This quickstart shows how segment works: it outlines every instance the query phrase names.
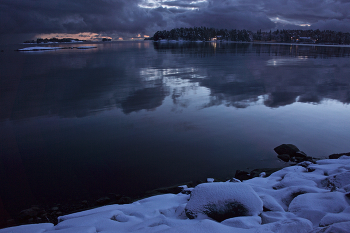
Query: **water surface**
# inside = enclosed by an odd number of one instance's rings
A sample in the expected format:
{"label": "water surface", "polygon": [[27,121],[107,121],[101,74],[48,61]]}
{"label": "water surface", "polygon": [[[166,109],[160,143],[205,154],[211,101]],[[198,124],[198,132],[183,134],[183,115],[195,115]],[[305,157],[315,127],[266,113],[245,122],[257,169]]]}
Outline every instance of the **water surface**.
{"label": "water surface", "polygon": [[236,169],[247,170],[265,167],[281,167],[285,164],[277,160],[273,148],[283,143],[293,143],[310,156],[323,157],[333,153],[349,152],[350,135],[350,79],[349,48],[284,45],[271,45],[224,43],[201,43],[161,44],[150,42],[93,43],[96,49],[82,50],[73,49],[39,52],[14,52],[22,45],[0,48],[5,50],[0,55],[0,200],[7,211],[13,213],[37,203],[59,203],[71,199],[81,200],[100,197],[110,193],[116,193],[136,196],[147,190],[169,185],[210,177],[224,178],[233,176]]}

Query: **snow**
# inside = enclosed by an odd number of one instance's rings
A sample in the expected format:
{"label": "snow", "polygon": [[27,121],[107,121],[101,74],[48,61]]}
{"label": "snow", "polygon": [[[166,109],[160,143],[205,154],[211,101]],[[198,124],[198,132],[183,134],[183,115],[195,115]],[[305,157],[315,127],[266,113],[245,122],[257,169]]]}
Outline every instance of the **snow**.
{"label": "snow", "polygon": [[0,233],[24,233],[26,232],[31,233],[35,233],[48,232],[49,230],[53,230],[54,226],[53,224],[49,223],[45,223],[41,224],[35,224],[25,225],[14,227],[7,228],[3,229],[0,229]]}
{"label": "snow", "polygon": [[18,49],[18,51],[41,51],[56,50],[64,48],[62,47],[40,47],[37,46],[33,47],[29,47],[21,49]]}
{"label": "snow", "polygon": [[214,182],[214,178],[207,178],[207,182],[209,183],[213,183]]}
{"label": "snow", "polygon": [[252,187],[243,183],[223,182],[217,182],[215,183],[206,183],[200,184],[192,191],[190,199],[186,206],[186,215],[191,218],[197,218],[197,216],[206,215],[218,220],[227,215],[231,217],[244,216],[255,216],[261,213],[263,209],[263,202],[252,188]]}
{"label": "snow", "polygon": [[[131,204],[119,205],[111,205],[59,217],[59,223],[55,226],[49,223],[18,226],[10,228],[0,229],[0,233],[97,233],[124,233],[128,232],[151,233],[155,232],[172,233],[207,233],[211,232],[226,233],[230,232],[245,233],[271,232],[275,233],[290,232],[328,233],[333,232],[350,232],[350,157],[343,156],[338,159],[330,159],[320,160],[315,163],[304,163],[279,170],[268,177],[258,177],[242,182],[216,182],[211,179],[206,183],[198,185],[194,188],[183,187],[183,193],[158,195],[137,201]],[[235,208],[228,208],[229,212],[241,207],[245,210],[233,217],[228,214],[222,214],[227,210],[227,206]],[[218,221],[213,220],[220,214],[224,217]],[[210,214],[213,209],[217,210],[217,214]]]}
{"label": "snow", "polygon": [[95,46],[87,46],[71,47],[45,47],[33,46],[35,47],[30,47],[19,49],[17,50],[20,51],[49,51],[53,50],[68,49],[75,49],[73,48],[80,49],[89,49],[98,48]]}

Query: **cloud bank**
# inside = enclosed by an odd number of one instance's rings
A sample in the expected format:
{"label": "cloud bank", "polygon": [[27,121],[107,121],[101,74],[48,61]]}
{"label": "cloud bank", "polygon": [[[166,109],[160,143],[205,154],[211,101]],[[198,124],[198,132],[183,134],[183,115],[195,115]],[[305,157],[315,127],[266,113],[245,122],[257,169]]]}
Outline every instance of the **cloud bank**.
{"label": "cloud bank", "polygon": [[84,0],[2,0],[0,4],[0,35],[23,34],[64,33],[76,33],[89,32],[107,35],[111,35],[115,38],[122,37],[132,37],[139,34],[144,35],[152,35],[155,31],[180,27],[204,26],[217,28],[259,30],[273,30],[277,28],[284,28],[289,29],[298,28],[327,29],[347,32],[350,31],[350,18],[348,9],[350,9],[350,0],[166,0]]}

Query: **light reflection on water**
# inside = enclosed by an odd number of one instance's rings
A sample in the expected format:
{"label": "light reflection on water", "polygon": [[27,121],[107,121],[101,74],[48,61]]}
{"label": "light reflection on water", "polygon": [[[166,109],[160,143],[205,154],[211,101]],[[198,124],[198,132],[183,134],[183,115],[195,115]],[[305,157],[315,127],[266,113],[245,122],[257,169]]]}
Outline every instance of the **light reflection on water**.
{"label": "light reflection on water", "polygon": [[[61,50],[42,53],[19,53],[12,50],[1,54],[0,107],[0,126],[1,162],[0,193],[2,199],[11,211],[26,208],[25,203],[62,201],[75,195],[82,198],[97,197],[112,192],[131,195],[162,186],[209,177],[223,178],[234,175],[235,169],[284,166],[276,158],[272,148],[282,143],[294,143],[309,155],[319,157],[334,153],[349,151],[350,83],[349,48],[338,48],[299,46],[203,43],[157,44],[150,42],[125,42],[119,43],[96,44],[97,49],[89,51]],[[17,200],[19,193],[30,193],[20,204]]]}
{"label": "light reflection on water", "polygon": [[300,65],[301,62],[307,62],[308,56],[299,56],[295,58],[275,58],[268,60],[266,65],[269,66],[278,66],[295,65]]}

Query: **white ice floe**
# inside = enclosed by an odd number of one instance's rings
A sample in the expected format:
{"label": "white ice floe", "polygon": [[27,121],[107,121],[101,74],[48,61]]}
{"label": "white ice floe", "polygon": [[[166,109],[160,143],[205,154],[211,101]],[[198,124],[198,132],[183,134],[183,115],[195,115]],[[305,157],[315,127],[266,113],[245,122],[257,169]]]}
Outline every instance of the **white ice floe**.
{"label": "white ice floe", "polygon": [[52,50],[67,49],[75,49],[73,48],[80,49],[89,49],[98,48],[95,46],[87,46],[71,47],[42,47],[36,46],[34,47],[30,47],[19,49],[17,50],[20,51],[48,51]]}
{"label": "white ice floe", "polygon": [[122,233],[126,232],[151,233],[155,232],[172,233],[210,233],[214,232],[223,233],[233,232],[238,233],[256,233],[260,232],[285,233],[293,232],[304,233],[310,232],[315,233],[350,232],[350,184],[349,180],[350,168],[350,157],[344,156],[338,159],[319,160],[316,164],[306,163],[281,169],[268,177],[258,177],[242,182],[217,182],[200,184],[194,188],[183,187],[183,192],[192,194],[165,194],[144,199],[131,204],[119,205],[111,205],[59,217],[59,223],[55,226],[49,223],[45,224],[27,225],[9,228],[1,229],[0,233],[98,233]]}
{"label": "white ice floe", "polygon": [[36,46],[34,47],[30,47],[19,49],[17,50],[20,51],[43,51],[54,50],[63,49],[63,47],[40,47]]}

